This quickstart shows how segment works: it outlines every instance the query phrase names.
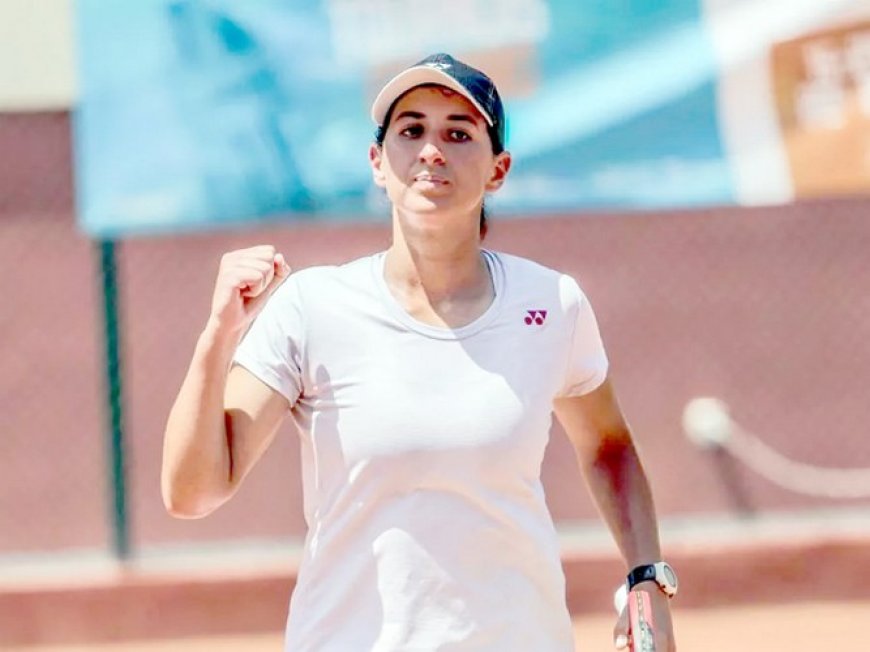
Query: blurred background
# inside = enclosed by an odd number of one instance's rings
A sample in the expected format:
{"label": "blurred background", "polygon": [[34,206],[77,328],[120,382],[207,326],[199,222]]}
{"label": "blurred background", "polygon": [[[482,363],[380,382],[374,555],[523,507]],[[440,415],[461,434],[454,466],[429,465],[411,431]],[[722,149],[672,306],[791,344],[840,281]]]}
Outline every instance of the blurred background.
{"label": "blurred background", "polygon": [[[165,514],[158,489],[163,426],[208,311],[219,255],[230,249],[264,243],[276,244],[295,268],[338,263],[388,247],[388,205],[370,182],[366,153],[373,131],[367,108],[383,81],[433,51],[447,51],[489,72],[503,92],[515,165],[505,189],[492,198],[488,247],[527,256],[577,276],[596,308],[619,391],[652,479],[666,552],[684,580],[678,613],[741,604],[851,604],[870,612],[870,499],[870,349],[870,6],[850,0],[443,0],[438,4],[404,0],[126,0],[1,0],[0,13],[0,423],[0,647],[281,631],[304,532],[296,434],[289,423],[234,500],[204,521],[178,521]],[[556,426],[542,470],[549,503],[562,535],[570,605],[574,614],[606,614],[623,570],[578,475],[570,447]]]}

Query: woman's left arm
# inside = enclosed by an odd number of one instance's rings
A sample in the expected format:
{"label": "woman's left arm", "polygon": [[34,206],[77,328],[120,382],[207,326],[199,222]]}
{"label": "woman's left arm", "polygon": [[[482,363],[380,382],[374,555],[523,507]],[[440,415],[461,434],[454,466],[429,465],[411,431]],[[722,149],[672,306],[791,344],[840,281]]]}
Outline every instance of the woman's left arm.
{"label": "woman's left arm", "polygon": [[[608,378],[596,389],[582,396],[557,399],[554,403],[554,411],[574,448],[578,463],[594,500],[614,538],[628,569],[662,560],[655,509],[649,483],[639,457],[628,425],[619,406],[611,383]],[[656,651],[661,652],[675,652],[668,597],[653,583],[648,588],[652,600],[656,630]],[[627,616],[622,614],[614,631],[615,639],[627,633]]]}

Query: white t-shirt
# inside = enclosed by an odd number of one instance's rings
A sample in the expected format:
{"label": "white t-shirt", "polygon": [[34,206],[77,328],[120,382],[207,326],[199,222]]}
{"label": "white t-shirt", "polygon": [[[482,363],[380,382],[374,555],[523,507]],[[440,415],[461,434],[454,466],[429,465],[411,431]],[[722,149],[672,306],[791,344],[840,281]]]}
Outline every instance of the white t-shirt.
{"label": "white t-shirt", "polygon": [[516,256],[484,251],[495,286],[495,300],[482,316],[460,329],[439,328],[416,321],[395,301],[383,278],[384,253],[339,266],[310,268],[293,274],[273,295],[238,349],[234,360],[286,397],[301,435],[304,512],[309,528],[286,631],[287,652],[435,651],[568,652],[574,649],[557,538],[539,476],[549,431],[553,398],[585,394],[603,383],[608,364],[591,306],[573,278]]}

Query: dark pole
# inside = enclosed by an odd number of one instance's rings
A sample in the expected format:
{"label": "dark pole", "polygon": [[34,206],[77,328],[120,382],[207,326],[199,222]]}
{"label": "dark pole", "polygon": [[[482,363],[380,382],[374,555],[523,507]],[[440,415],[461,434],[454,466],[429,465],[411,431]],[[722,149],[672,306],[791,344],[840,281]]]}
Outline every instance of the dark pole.
{"label": "dark pole", "polygon": [[105,351],[106,408],[108,419],[108,429],[107,450],[111,483],[111,517],[113,529],[112,551],[118,560],[129,559],[130,549],[127,504],[122,409],[122,386],[117,278],[117,264],[115,252],[115,241],[102,239],[98,243],[100,255],[103,298],[103,316]]}

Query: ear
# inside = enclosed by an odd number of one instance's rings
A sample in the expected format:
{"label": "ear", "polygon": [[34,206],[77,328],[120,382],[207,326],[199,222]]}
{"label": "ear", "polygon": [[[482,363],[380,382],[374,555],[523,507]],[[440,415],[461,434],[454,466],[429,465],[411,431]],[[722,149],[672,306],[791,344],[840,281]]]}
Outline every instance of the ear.
{"label": "ear", "polygon": [[386,184],[386,181],[384,173],[382,169],[383,155],[382,148],[375,143],[371,143],[369,151],[369,160],[375,185],[384,188]]}
{"label": "ear", "polygon": [[510,169],[512,160],[509,152],[504,151],[495,157],[492,173],[486,184],[485,189],[486,192],[493,192],[499,189],[503,184]]}

